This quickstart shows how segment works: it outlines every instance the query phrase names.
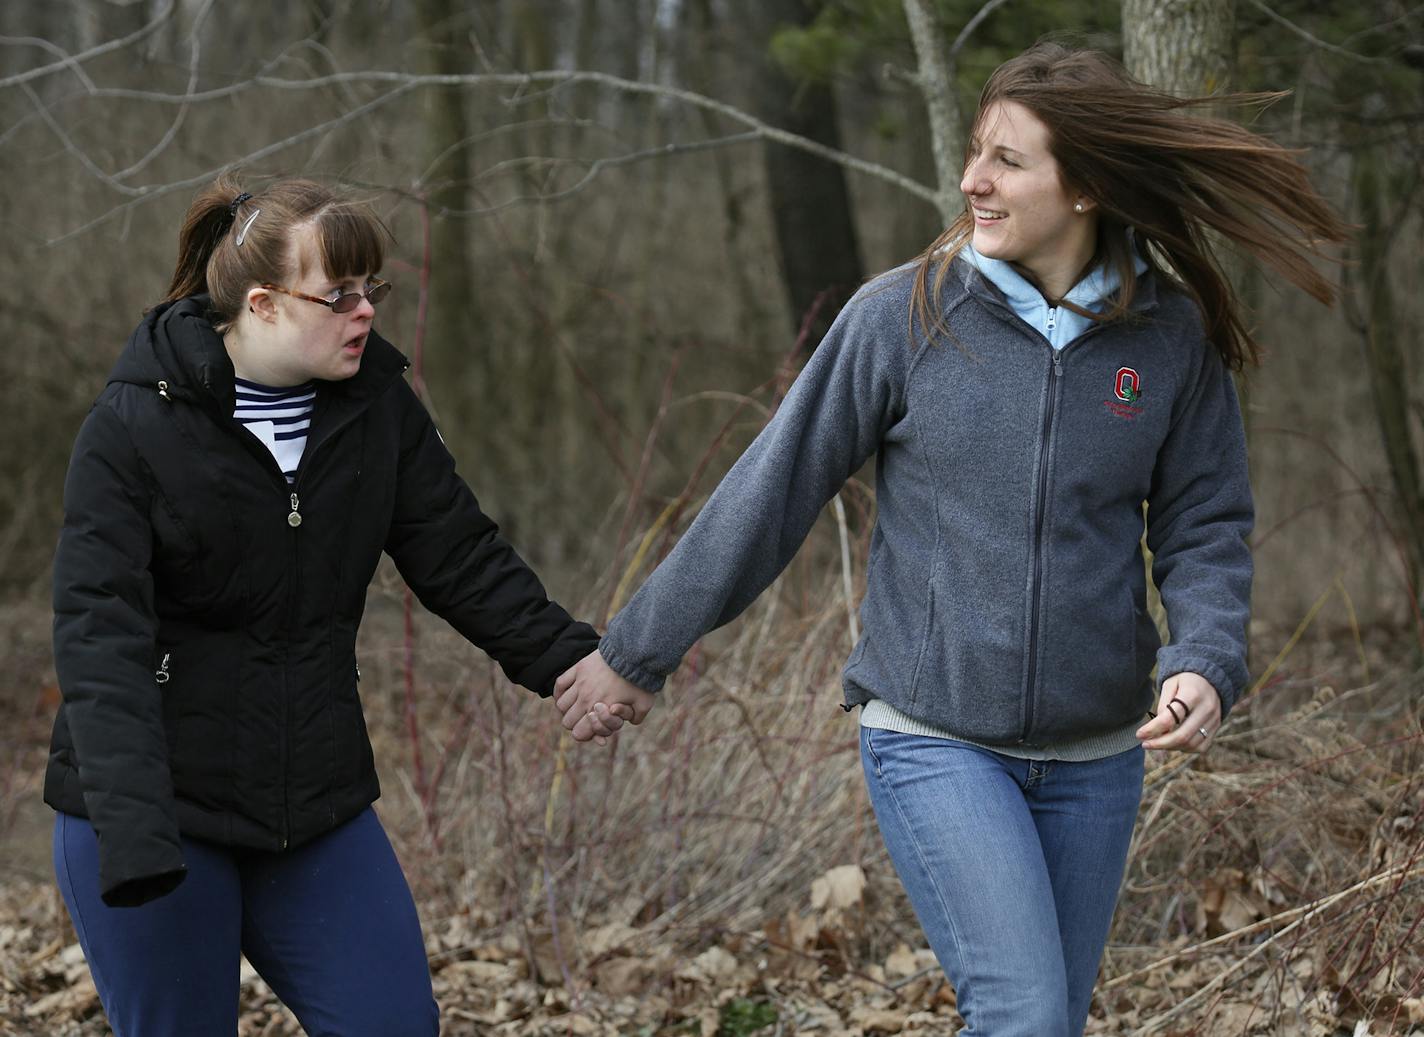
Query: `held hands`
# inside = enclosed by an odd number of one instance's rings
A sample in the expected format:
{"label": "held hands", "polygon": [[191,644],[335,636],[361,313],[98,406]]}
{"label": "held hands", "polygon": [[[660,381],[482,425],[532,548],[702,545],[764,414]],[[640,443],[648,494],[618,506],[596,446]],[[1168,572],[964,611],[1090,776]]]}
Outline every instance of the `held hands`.
{"label": "held hands", "polygon": [[595,650],[557,678],[554,689],[555,704],[563,716],[562,725],[579,742],[594,740],[601,745],[626,722],[641,724],[657,700],[654,695],[639,688],[616,673]]}
{"label": "held hands", "polygon": [[1155,717],[1140,727],[1136,734],[1146,748],[1204,752],[1221,723],[1220,699],[1214,686],[1198,673],[1182,672],[1167,679],[1163,685]]}

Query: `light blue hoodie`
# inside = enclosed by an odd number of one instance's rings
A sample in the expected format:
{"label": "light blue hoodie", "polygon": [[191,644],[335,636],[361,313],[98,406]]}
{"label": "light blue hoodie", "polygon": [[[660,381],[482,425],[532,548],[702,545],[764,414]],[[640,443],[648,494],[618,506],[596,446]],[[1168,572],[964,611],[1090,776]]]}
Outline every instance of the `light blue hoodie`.
{"label": "light blue hoodie", "polygon": [[[1060,350],[1097,323],[1065,307],[1052,307],[1038,289],[1008,262],[980,255],[969,244],[960,253],[965,261],[980,272],[998,288],[1013,311],[1032,327],[1039,331],[1055,350]],[[1115,268],[1102,263],[1071,288],[1064,298],[1079,307],[1101,313],[1108,299],[1118,290],[1120,280]],[[1135,272],[1139,276],[1147,270],[1146,262],[1134,253]]]}

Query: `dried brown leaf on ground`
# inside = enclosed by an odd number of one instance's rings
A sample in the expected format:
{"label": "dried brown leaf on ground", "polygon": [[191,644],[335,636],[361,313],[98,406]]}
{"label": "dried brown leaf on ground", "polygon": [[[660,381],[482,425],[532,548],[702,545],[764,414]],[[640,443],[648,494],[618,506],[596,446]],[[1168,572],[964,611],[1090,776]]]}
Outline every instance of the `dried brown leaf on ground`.
{"label": "dried brown leaf on ground", "polygon": [[[754,606],[737,634],[716,639],[668,683],[665,708],[605,751],[571,745],[547,704],[512,694],[492,665],[468,662],[452,635],[423,626],[418,689],[432,707],[421,745],[430,761],[449,749],[433,814],[403,767],[411,751],[401,700],[372,694],[367,707],[387,795],[378,806],[416,894],[448,1035],[718,1035],[737,1004],[774,1012],[783,1035],[953,1034],[959,1026],[953,991],[934,962],[881,846],[859,771],[855,725],[838,707],[835,683],[846,649],[843,611],[797,610],[773,597]],[[1372,684],[1280,671],[1272,686],[1241,702],[1205,758],[1153,755],[1129,869],[1087,1031],[1092,1035],[1338,1037],[1363,1025],[1377,1037],[1424,1033],[1424,747],[1419,719],[1424,673],[1372,659]],[[86,1037],[107,1032],[53,882],[39,869],[32,875],[0,873],[0,1034]],[[370,687],[400,688],[399,614],[374,601],[362,651]],[[242,1037],[297,1035],[296,1023],[256,976],[242,986]],[[435,718],[459,713],[464,695],[491,715],[488,738],[451,740]],[[37,796],[44,732],[36,733],[16,795]]]}

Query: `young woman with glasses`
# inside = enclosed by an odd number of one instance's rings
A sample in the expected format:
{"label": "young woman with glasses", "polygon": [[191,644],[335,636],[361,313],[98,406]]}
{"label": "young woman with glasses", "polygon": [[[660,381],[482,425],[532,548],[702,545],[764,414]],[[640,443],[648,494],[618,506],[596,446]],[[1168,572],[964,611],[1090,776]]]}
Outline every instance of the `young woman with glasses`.
{"label": "young woman with glasses", "polygon": [[[742,612],[791,559],[824,505],[865,461],[876,456],[878,509],[861,612],[863,632],[843,673],[847,707],[859,705],[863,770],[886,846],[931,945],[956,988],[966,1035],[1056,1037],[1082,1033],[1119,888],[1142,787],[1144,748],[1203,751],[1247,683],[1245,644],[1252,565],[1246,541],[1253,517],[1242,425],[1230,372],[1256,360],[1257,344],[1213,253],[1215,240],[1236,244],[1325,302],[1333,289],[1311,264],[1320,243],[1343,240],[1346,230],[1292,153],[1237,125],[1191,112],[1221,99],[1182,100],[1139,84],[1103,54],[1042,43],[998,68],[983,90],[966,154],[964,212],[913,262],[871,281],[845,308],[762,433],[735,465],[674,550],[613,621],[598,651],[558,680],[556,702],[577,739],[618,729],[608,706],[625,703],[641,721],[666,677],[697,638]],[[1144,504],[1152,567],[1172,633],[1164,647],[1148,614],[1143,559]]]}
{"label": "young woman with glasses", "polygon": [[373,330],[374,308],[391,290],[381,279],[385,229],[366,208],[314,182],[287,178],[249,193],[223,179],[195,199],[180,233],[179,261],[169,292],[135,330],[77,437],[65,486],[65,516],[54,565],[55,654],[61,692],[44,795],[57,812],[53,856],[59,884],[110,1022],[119,1037],[237,1033],[240,953],[246,957],[310,1033],[436,1035],[438,1018],[416,909],[399,865],[371,805],[380,792],[359,698],[355,643],[368,585],[384,550],[425,605],[498,661],[511,679],[546,696],[558,674],[594,648],[597,635],[553,602],[462,481],[429,416],[403,378],[407,360]]}

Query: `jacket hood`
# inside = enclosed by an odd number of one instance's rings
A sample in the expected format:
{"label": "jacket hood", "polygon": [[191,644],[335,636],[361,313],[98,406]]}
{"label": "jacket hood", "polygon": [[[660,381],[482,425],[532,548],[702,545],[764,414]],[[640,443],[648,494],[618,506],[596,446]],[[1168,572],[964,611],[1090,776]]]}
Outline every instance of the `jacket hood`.
{"label": "jacket hood", "polygon": [[[129,339],[110,374],[109,382],[129,383],[155,388],[163,381],[170,397],[217,404],[229,415],[235,406],[234,369],[222,340],[210,321],[208,295],[196,295],[171,303],[161,304],[148,311]],[[405,356],[372,329],[360,369],[352,378],[339,382],[319,382],[323,388],[356,399],[377,395],[410,365]]]}

